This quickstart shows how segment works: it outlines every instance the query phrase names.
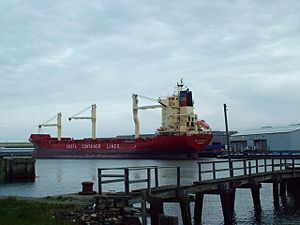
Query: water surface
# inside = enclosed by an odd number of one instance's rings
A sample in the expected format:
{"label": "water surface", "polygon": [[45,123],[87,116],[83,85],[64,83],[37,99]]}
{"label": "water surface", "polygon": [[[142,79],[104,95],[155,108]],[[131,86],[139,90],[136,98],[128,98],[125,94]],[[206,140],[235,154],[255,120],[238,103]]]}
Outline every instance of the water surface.
{"label": "water surface", "polygon": [[[7,196],[13,195],[20,196],[24,196],[41,197],[71,193],[81,191],[81,183],[84,181],[93,181],[95,184],[94,189],[97,190],[97,168],[121,167],[132,166],[130,167],[149,166],[181,166],[181,178],[183,184],[189,184],[198,179],[197,168],[197,161],[183,160],[114,160],[94,159],[90,160],[72,159],[36,159],[36,173],[37,177],[35,183],[26,183],[0,184],[0,196]],[[293,199],[289,194],[285,200],[281,201],[281,208],[276,211],[273,206],[272,191],[272,184],[263,184],[261,190],[261,196],[262,212],[260,216],[255,216],[250,189],[237,189],[235,207],[235,224],[259,224],[263,225],[278,224],[284,224],[288,225],[299,224],[300,218],[300,208],[295,206]],[[219,196],[215,195],[205,195],[204,199],[203,218],[203,224],[208,225],[223,224],[223,216]],[[166,169],[160,172],[160,178],[159,182],[162,184],[176,184],[176,169]],[[180,212],[179,205],[175,203],[165,204],[165,214],[170,215],[178,216],[181,224]],[[123,183],[104,186],[104,191],[117,191],[123,189]],[[140,179],[145,178],[146,174],[136,171],[131,174],[132,178]],[[136,185],[131,187],[132,189],[146,186]],[[191,207],[192,214],[194,205],[192,202]],[[201,159],[205,161],[210,159]]]}

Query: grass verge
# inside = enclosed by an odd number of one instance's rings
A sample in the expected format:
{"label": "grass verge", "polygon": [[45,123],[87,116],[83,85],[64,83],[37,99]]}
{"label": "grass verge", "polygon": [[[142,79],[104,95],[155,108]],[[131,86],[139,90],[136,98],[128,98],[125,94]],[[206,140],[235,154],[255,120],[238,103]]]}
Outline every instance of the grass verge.
{"label": "grass verge", "polygon": [[62,225],[66,225],[75,224],[71,221],[68,221],[62,218],[57,218],[56,213],[59,211],[69,210],[75,206],[70,206],[58,204],[51,204],[32,201],[19,200],[10,196],[9,198],[0,199],[0,225],[55,225],[57,224]]}

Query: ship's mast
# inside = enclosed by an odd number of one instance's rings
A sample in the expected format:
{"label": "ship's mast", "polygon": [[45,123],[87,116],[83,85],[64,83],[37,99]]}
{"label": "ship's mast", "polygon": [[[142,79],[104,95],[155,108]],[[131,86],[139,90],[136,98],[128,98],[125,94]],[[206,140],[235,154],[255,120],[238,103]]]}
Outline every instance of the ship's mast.
{"label": "ship's mast", "polygon": [[181,92],[184,86],[183,79],[181,79],[179,84],[177,81],[178,92],[179,91],[180,93],[180,90]]}
{"label": "ship's mast", "polygon": [[[93,104],[93,105],[75,114],[71,117],[69,117],[69,121],[71,121],[73,119],[87,119],[91,120],[92,124],[92,139],[95,140],[96,138],[96,104]],[[84,117],[80,116],[82,117],[76,116],[86,111],[91,108],[91,115],[90,117],[86,116]]]}
{"label": "ship's mast", "polygon": [[[41,133],[42,129],[42,127],[57,127],[57,137],[58,141],[61,141],[62,126],[61,123],[62,114],[60,111],[58,114],[47,121],[41,124],[39,124],[38,129],[39,127],[38,133]],[[57,123],[48,123],[50,122],[54,119],[57,118]]]}
{"label": "ship's mast", "polygon": [[184,84],[183,79],[180,79],[180,82],[177,82],[177,88],[176,86],[177,92],[178,97],[180,93],[180,92],[184,90],[185,89],[187,89],[187,86]]}

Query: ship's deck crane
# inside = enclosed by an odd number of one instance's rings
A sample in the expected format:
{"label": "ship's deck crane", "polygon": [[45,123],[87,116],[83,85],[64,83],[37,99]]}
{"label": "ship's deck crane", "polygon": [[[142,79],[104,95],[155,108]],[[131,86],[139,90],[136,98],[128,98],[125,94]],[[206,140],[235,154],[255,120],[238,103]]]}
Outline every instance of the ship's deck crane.
{"label": "ship's deck crane", "polygon": [[[95,140],[96,138],[96,104],[94,104],[85,109],[77,113],[70,117],[69,116],[69,121],[71,121],[73,119],[88,119],[92,121],[92,139]],[[91,108],[91,115],[90,117],[86,116],[77,116],[80,114],[86,111]]]}
{"label": "ship's deck crane", "polygon": [[[62,127],[61,122],[62,114],[60,111],[58,114],[41,124],[38,125],[38,133],[41,133],[42,131],[42,127],[57,127],[57,137],[58,141],[61,141],[61,133]],[[49,123],[56,118],[57,118],[57,123]]]}
{"label": "ship's deck crane", "polygon": [[[134,94],[132,95],[133,101],[133,117],[135,125],[135,138],[138,138],[140,135],[140,126],[138,116],[138,110],[156,109],[157,108],[167,107],[166,103],[162,102],[161,99],[156,99],[140,95]],[[139,108],[138,103],[138,97],[146,99],[152,101],[158,102],[160,105],[141,106]]]}

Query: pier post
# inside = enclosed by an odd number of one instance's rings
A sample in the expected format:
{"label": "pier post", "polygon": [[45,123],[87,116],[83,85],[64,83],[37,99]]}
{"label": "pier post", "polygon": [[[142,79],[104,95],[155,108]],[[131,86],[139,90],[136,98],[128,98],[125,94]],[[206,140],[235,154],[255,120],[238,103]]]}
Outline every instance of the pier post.
{"label": "pier post", "polygon": [[287,185],[287,191],[292,194],[294,194],[295,185],[293,179],[288,179],[286,185],[287,183],[286,187]]}
{"label": "pier post", "polygon": [[286,181],[283,181],[283,179],[280,183],[280,193],[281,203],[282,205],[286,205],[287,204],[286,191]]}
{"label": "pier post", "polygon": [[6,161],[6,180],[9,182],[14,182],[15,178],[14,169],[14,163],[13,159],[9,159],[7,160]]}
{"label": "pier post", "polygon": [[141,206],[142,212],[142,225],[147,225],[147,219],[146,215],[147,211],[147,195],[145,191],[143,191],[142,194]]}
{"label": "pier post", "polygon": [[171,216],[167,216],[160,214],[159,217],[159,225],[178,225],[178,218],[176,217]]}
{"label": "pier post", "polygon": [[151,195],[151,172],[150,168],[147,168],[147,189],[148,195]]}
{"label": "pier post", "polygon": [[181,167],[177,166],[177,189],[176,187],[177,196],[180,196],[181,194],[180,190],[181,180],[180,175],[181,177],[180,168]]}
{"label": "pier post", "polygon": [[295,203],[298,205],[300,205],[300,191],[298,187],[299,187],[300,183],[300,179],[295,179],[295,177],[292,183],[293,183],[293,190]]}
{"label": "pier post", "polygon": [[98,168],[98,194],[101,195],[102,195],[102,170]]}
{"label": "pier post", "polygon": [[149,199],[150,203],[150,207],[151,213],[150,218],[151,216],[151,225],[159,225],[159,216],[160,214],[164,214],[163,203],[163,202],[162,198],[156,197],[151,196]]}
{"label": "pier post", "polygon": [[192,225],[191,219],[190,204],[190,200],[189,196],[185,196],[180,199],[180,203],[181,213],[182,217],[183,225]]}
{"label": "pier post", "polygon": [[156,166],[154,170],[155,172],[155,187],[158,187],[159,185],[158,173],[158,169]]}
{"label": "pier post", "polygon": [[235,200],[236,188],[232,188],[231,191],[230,189],[232,197],[231,201],[232,215],[233,217],[233,214],[235,206]]}
{"label": "pier post", "polygon": [[278,184],[277,180],[274,180],[273,183],[273,199],[274,207],[275,209],[279,209],[279,199],[278,188]]}
{"label": "pier post", "polygon": [[261,207],[260,196],[260,191],[261,185],[259,184],[252,184],[250,188],[251,188],[251,192],[254,206],[255,212],[256,214],[260,214],[262,209]]}
{"label": "pier post", "polygon": [[196,225],[200,225],[202,220],[203,203],[204,195],[203,193],[196,193],[195,198],[194,215],[194,224]]}
{"label": "pier post", "polygon": [[280,184],[280,196],[282,197],[286,197],[286,182],[285,181],[281,181]]}
{"label": "pier post", "polygon": [[202,181],[202,171],[201,164],[202,163],[198,162],[198,169],[199,181]]}
{"label": "pier post", "polygon": [[16,182],[23,181],[21,182],[27,181],[34,182],[35,180],[35,160],[30,157],[23,157],[7,156],[3,156],[5,157],[1,157],[0,167],[0,182]]}
{"label": "pier post", "polygon": [[125,178],[124,184],[125,188],[125,192],[127,195],[130,191],[129,184],[129,170],[130,169],[126,168],[124,170],[124,180]]}
{"label": "pier post", "polygon": [[220,195],[221,202],[222,206],[222,208],[224,219],[224,224],[226,225],[230,225],[232,224],[233,212],[234,211],[232,207],[232,201],[233,203],[232,196],[232,191],[228,190],[224,190]]}

